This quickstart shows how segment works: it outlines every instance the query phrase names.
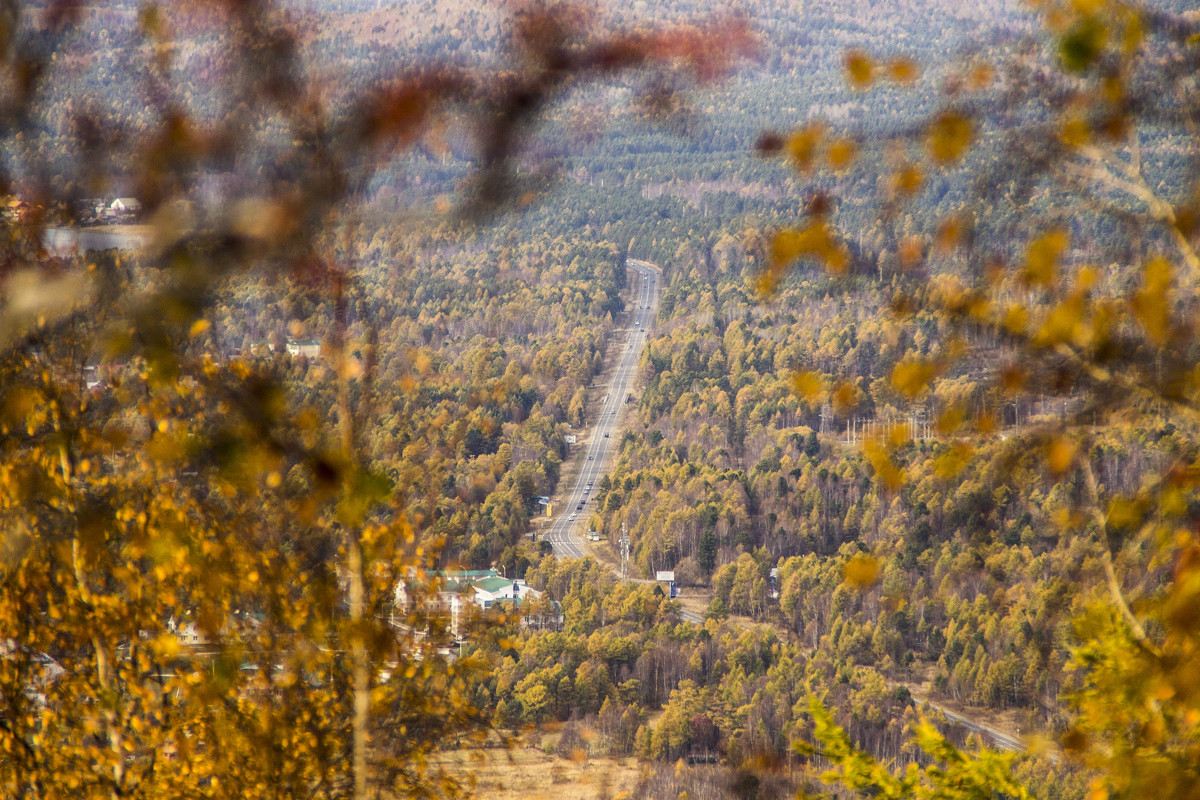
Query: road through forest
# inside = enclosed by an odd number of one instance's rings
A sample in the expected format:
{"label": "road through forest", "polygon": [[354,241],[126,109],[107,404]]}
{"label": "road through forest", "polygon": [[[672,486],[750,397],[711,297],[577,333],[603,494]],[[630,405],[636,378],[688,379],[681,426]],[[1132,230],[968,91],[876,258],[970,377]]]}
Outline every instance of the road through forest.
{"label": "road through forest", "polygon": [[629,315],[629,328],[619,360],[602,391],[604,396],[598,416],[585,447],[585,458],[570,485],[561,492],[558,510],[544,537],[551,545],[556,556],[563,558],[578,558],[586,555],[586,544],[577,532],[590,516],[589,504],[594,500],[596,487],[605,471],[610,448],[615,448],[621,434],[621,411],[628,391],[634,380],[641,353],[647,339],[648,329],[656,313],[662,279],[660,270],[651,263],[629,258],[626,264],[635,286],[633,306]]}

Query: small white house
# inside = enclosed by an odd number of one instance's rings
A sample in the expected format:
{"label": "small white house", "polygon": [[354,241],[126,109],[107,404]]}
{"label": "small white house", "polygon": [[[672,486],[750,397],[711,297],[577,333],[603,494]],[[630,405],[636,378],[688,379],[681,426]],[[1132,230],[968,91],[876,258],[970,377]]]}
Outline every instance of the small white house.
{"label": "small white house", "polygon": [[288,339],[286,346],[288,354],[293,357],[305,356],[310,359],[317,358],[320,353],[320,341],[312,339],[306,340]]}
{"label": "small white house", "polygon": [[129,197],[122,197],[114,199],[110,205],[110,209],[118,215],[133,215],[141,213],[143,207],[141,202],[137,198]]}
{"label": "small white house", "polygon": [[535,599],[541,596],[542,592],[531,587],[523,580],[517,579],[511,579],[495,576],[476,581],[470,585],[474,595],[472,599],[479,608],[488,609],[498,601],[509,600],[523,601],[527,598]]}

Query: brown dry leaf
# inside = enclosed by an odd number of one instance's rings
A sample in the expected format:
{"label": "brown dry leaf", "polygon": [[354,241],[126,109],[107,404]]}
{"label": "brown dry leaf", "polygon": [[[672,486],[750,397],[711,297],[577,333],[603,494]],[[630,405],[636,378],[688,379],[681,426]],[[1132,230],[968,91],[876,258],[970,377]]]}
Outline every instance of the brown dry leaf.
{"label": "brown dry leaf", "polygon": [[1024,387],[1027,381],[1027,374],[1024,368],[1014,364],[1010,364],[1002,368],[1000,375],[1000,383],[1003,390],[1007,393],[1015,393],[1021,391]]}

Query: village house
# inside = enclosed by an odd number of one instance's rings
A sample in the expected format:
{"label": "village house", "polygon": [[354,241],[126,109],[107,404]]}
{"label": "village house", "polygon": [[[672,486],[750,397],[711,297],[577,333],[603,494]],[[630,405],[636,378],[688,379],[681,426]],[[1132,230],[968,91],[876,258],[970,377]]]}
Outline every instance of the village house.
{"label": "village house", "polygon": [[[524,580],[506,578],[491,570],[470,570],[437,573],[440,583],[438,591],[424,602],[427,613],[444,616],[447,631],[455,641],[463,641],[465,637],[465,623],[470,613],[483,613],[503,607],[514,608],[521,612],[521,627],[561,627],[563,617],[560,605],[555,601],[536,603],[545,593],[528,585]],[[398,627],[404,627],[403,615],[409,607],[409,590],[403,582],[396,587],[392,624]]]}
{"label": "village house", "polygon": [[286,345],[287,352],[292,358],[304,356],[310,359],[316,359],[320,354],[321,345],[319,341],[314,339],[303,340],[295,339],[288,339]]}

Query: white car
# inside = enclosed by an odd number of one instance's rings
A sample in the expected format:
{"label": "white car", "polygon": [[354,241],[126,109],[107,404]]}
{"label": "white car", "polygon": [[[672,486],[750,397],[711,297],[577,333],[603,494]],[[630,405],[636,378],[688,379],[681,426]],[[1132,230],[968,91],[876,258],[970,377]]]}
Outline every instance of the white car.
{"label": "white car", "polygon": [[573,514],[571,516],[570,514],[568,521],[574,521],[577,515]]}

